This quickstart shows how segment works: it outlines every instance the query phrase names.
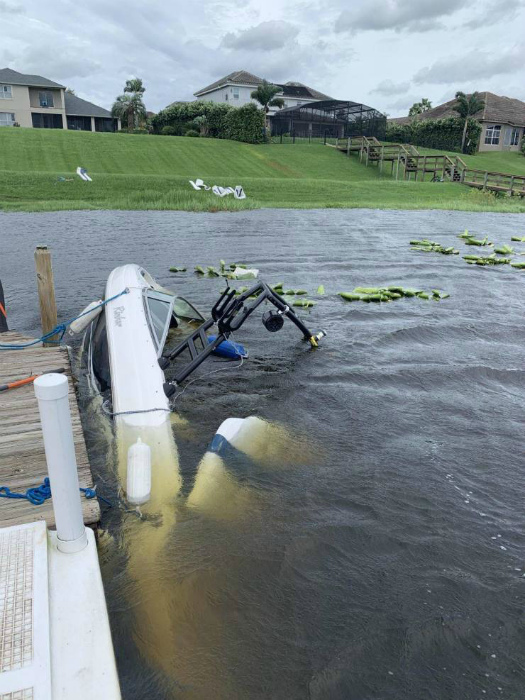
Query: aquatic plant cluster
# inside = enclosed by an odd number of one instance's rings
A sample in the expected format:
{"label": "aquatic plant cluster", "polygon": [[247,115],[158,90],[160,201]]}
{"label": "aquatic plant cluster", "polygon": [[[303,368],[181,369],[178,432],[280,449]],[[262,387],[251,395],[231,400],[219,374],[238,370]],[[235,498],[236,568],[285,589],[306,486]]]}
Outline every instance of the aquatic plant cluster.
{"label": "aquatic plant cluster", "polygon": [[[489,255],[484,255],[469,254],[462,256],[467,264],[482,266],[494,266],[504,264],[508,264],[516,269],[525,269],[525,262],[519,261],[513,262],[511,257],[507,257],[516,253],[514,247],[508,244],[504,244],[494,248],[494,243],[486,236],[482,239],[478,239],[467,230],[457,236],[466,244],[464,245],[482,247],[493,247],[493,252]],[[410,240],[411,250],[426,252],[434,252],[446,254],[459,254],[459,251],[451,247],[446,248],[437,242],[424,239],[422,240]],[[516,235],[511,237],[511,241],[516,242],[525,242],[525,236],[518,236]],[[525,255],[525,251],[517,254],[521,255]]]}
{"label": "aquatic plant cluster", "polygon": [[[222,277],[233,280],[245,280],[254,279],[256,276],[252,270],[244,263],[227,263],[221,259],[218,268],[211,266],[196,265],[193,272],[200,277],[209,277],[213,278]],[[282,297],[285,302],[292,306],[304,308],[310,308],[317,303],[312,300],[304,298],[298,299],[294,297],[303,297],[307,295],[308,291],[304,289],[299,289],[285,288],[283,282],[269,286]],[[169,271],[175,273],[187,272],[187,267],[183,266],[170,266]],[[248,291],[249,287],[243,286],[236,289],[236,296]],[[320,295],[324,294],[324,286],[321,284],[316,292]],[[250,298],[257,298],[258,293],[249,297]]]}
{"label": "aquatic plant cluster", "polygon": [[377,303],[395,301],[404,297],[417,297],[424,300],[428,300],[432,299],[438,301],[449,297],[449,294],[436,289],[427,292],[423,290],[407,289],[397,286],[390,286],[385,288],[373,287],[358,287],[354,288],[353,292],[340,292],[339,295],[346,301],[362,301],[368,303],[373,302]]}
{"label": "aquatic plant cluster", "polygon": [[451,254],[458,255],[460,251],[451,246],[446,248],[440,244],[436,242],[425,239],[420,241],[416,240],[410,241],[411,249],[420,251],[425,252],[434,252],[449,255]]}

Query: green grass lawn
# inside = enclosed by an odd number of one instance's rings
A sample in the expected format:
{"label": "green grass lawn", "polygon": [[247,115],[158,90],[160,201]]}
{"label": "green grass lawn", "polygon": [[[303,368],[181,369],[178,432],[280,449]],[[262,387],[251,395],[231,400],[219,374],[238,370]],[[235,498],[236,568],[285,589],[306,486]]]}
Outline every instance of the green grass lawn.
{"label": "green grass lawn", "polygon": [[[366,168],[354,155],[350,158],[332,148],[318,144],[275,144],[253,145],[223,140],[33,129],[6,129],[0,129],[0,211],[29,211],[81,209],[179,209],[195,211],[237,210],[264,207],[304,208],[347,207],[414,209],[454,209],[480,211],[525,212],[525,203],[515,198],[500,198],[462,186],[449,183],[420,183],[396,181],[386,174],[381,177],[376,167]],[[192,190],[188,179],[203,178],[207,183],[228,186],[243,185],[248,199],[239,202],[232,197],[218,198],[210,192]],[[93,178],[91,183],[82,181],[74,172],[79,165],[87,169]],[[73,178],[71,182],[60,181],[59,176]],[[489,158],[501,154],[487,154]]]}

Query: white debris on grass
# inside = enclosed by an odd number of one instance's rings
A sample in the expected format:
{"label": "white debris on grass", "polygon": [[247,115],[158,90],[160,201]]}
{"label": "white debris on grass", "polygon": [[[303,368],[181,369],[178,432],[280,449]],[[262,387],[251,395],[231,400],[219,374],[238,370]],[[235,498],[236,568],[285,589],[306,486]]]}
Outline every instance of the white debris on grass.
{"label": "white debris on grass", "polygon": [[216,196],[222,197],[233,194],[236,199],[241,200],[247,198],[242,186],[238,185],[234,188],[215,185],[213,187],[206,185],[202,179],[198,178],[195,181],[189,180],[190,185],[197,191],[203,190],[207,191],[211,190]]}
{"label": "white debris on grass", "polygon": [[92,179],[88,174],[85,168],[83,168],[79,166],[78,168],[77,166],[76,172],[79,176],[79,177],[85,181],[92,181]]}

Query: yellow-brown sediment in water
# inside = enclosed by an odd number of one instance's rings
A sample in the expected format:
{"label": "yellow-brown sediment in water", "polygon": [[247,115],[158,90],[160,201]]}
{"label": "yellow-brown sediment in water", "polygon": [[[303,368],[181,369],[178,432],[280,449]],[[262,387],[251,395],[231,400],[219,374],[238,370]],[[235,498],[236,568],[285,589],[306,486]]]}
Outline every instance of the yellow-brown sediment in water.
{"label": "yellow-brown sediment in water", "polygon": [[128,516],[125,520],[123,533],[128,563],[127,569],[134,586],[133,612],[135,617],[134,636],[137,645],[143,655],[151,664],[168,672],[173,670],[166,662],[170,657],[169,650],[173,648],[173,633],[171,620],[168,612],[171,608],[172,585],[158,573],[163,571],[161,563],[168,540],[176,521],[176,506],[181,484],[177,449],[172,435],[170,421],[166,420],[160,427],[137,428],[126,424],[122,421],[117,422],[118,468],[120,484],[124,490],[126,485],[127,457],[128,449],[139,437],[150,447],[152,456],[152,484],[150,500],[139,509],[146,518],[146,522],[134,516]]}
{"label": "yellow-brown sediment in water", "polygon": [[250,493],[247,487],[240,485],[233,475],[227,471],[226,467],[221,457],[215,453],[207,452],[202,459],[199,465],[193,488],[187,500],[187,505],[211,517],[221,520],[232,520],[243,516],[250,506]]}
{"label": "yellow-brown sediment in water", "polygon": [[[177,450],[171,430],[171,419],[158,428],[139,429],[117,422],[118,469],[121,486],[126,489],[127,450],[139,437],[152,448],[152,493],[150,501],[140,508],[145,520],[129,514],[124,518],[123,539],[128,561],[127,570],[131,584],[130,603],[134,620],[133,635],[137,648],[150,665],[165,674],[167,684],[174,683],[173,693],[190,700],[239,697],[230,674],[213,668],[218,657],[213,651],[224,642],[224,620],[214,608],[213,597],[221,583],[221,571],[203,564],[190,573],[180,573],[180,568],[184,569],[184,561],[174,563],[169,552],[170,537],[177,539],[176,520],[182,506],[179,495],[181,484]],[[207,451],[200,463],[193,488],[186,502],[193,513],[219,521],[232,522],[254,512],[258,502],[257,494],[238,482],[219,455]],[[269,467],[285,466],[302,461],[311,452],[306,442],[277,425],[252,417],[246,421],[235,445],[251,459]],[[186,422],[178,418],[173,422],[184,429]],[[219,674],[222,681],[217,685]]]}

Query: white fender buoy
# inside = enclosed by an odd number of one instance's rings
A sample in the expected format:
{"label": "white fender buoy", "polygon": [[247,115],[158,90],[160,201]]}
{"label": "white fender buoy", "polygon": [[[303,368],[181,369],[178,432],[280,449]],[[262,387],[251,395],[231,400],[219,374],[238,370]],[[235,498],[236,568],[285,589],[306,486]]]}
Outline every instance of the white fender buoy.
{"label": "white fender buoy", "polygon": [[136,443],[129,447],[127,459],[127,500],[134,505],[139,505],[148,501],[151,493],[151,451],[149,446],[145,443],[144,444],[139,436]]}
{"label": "white fender buoy", "polygon": [[80,318],[78,318],[71,323],[69,329],[69,333],[72,335],[82,332],[102,311],[102,300],[92,302],[79,314]]}

